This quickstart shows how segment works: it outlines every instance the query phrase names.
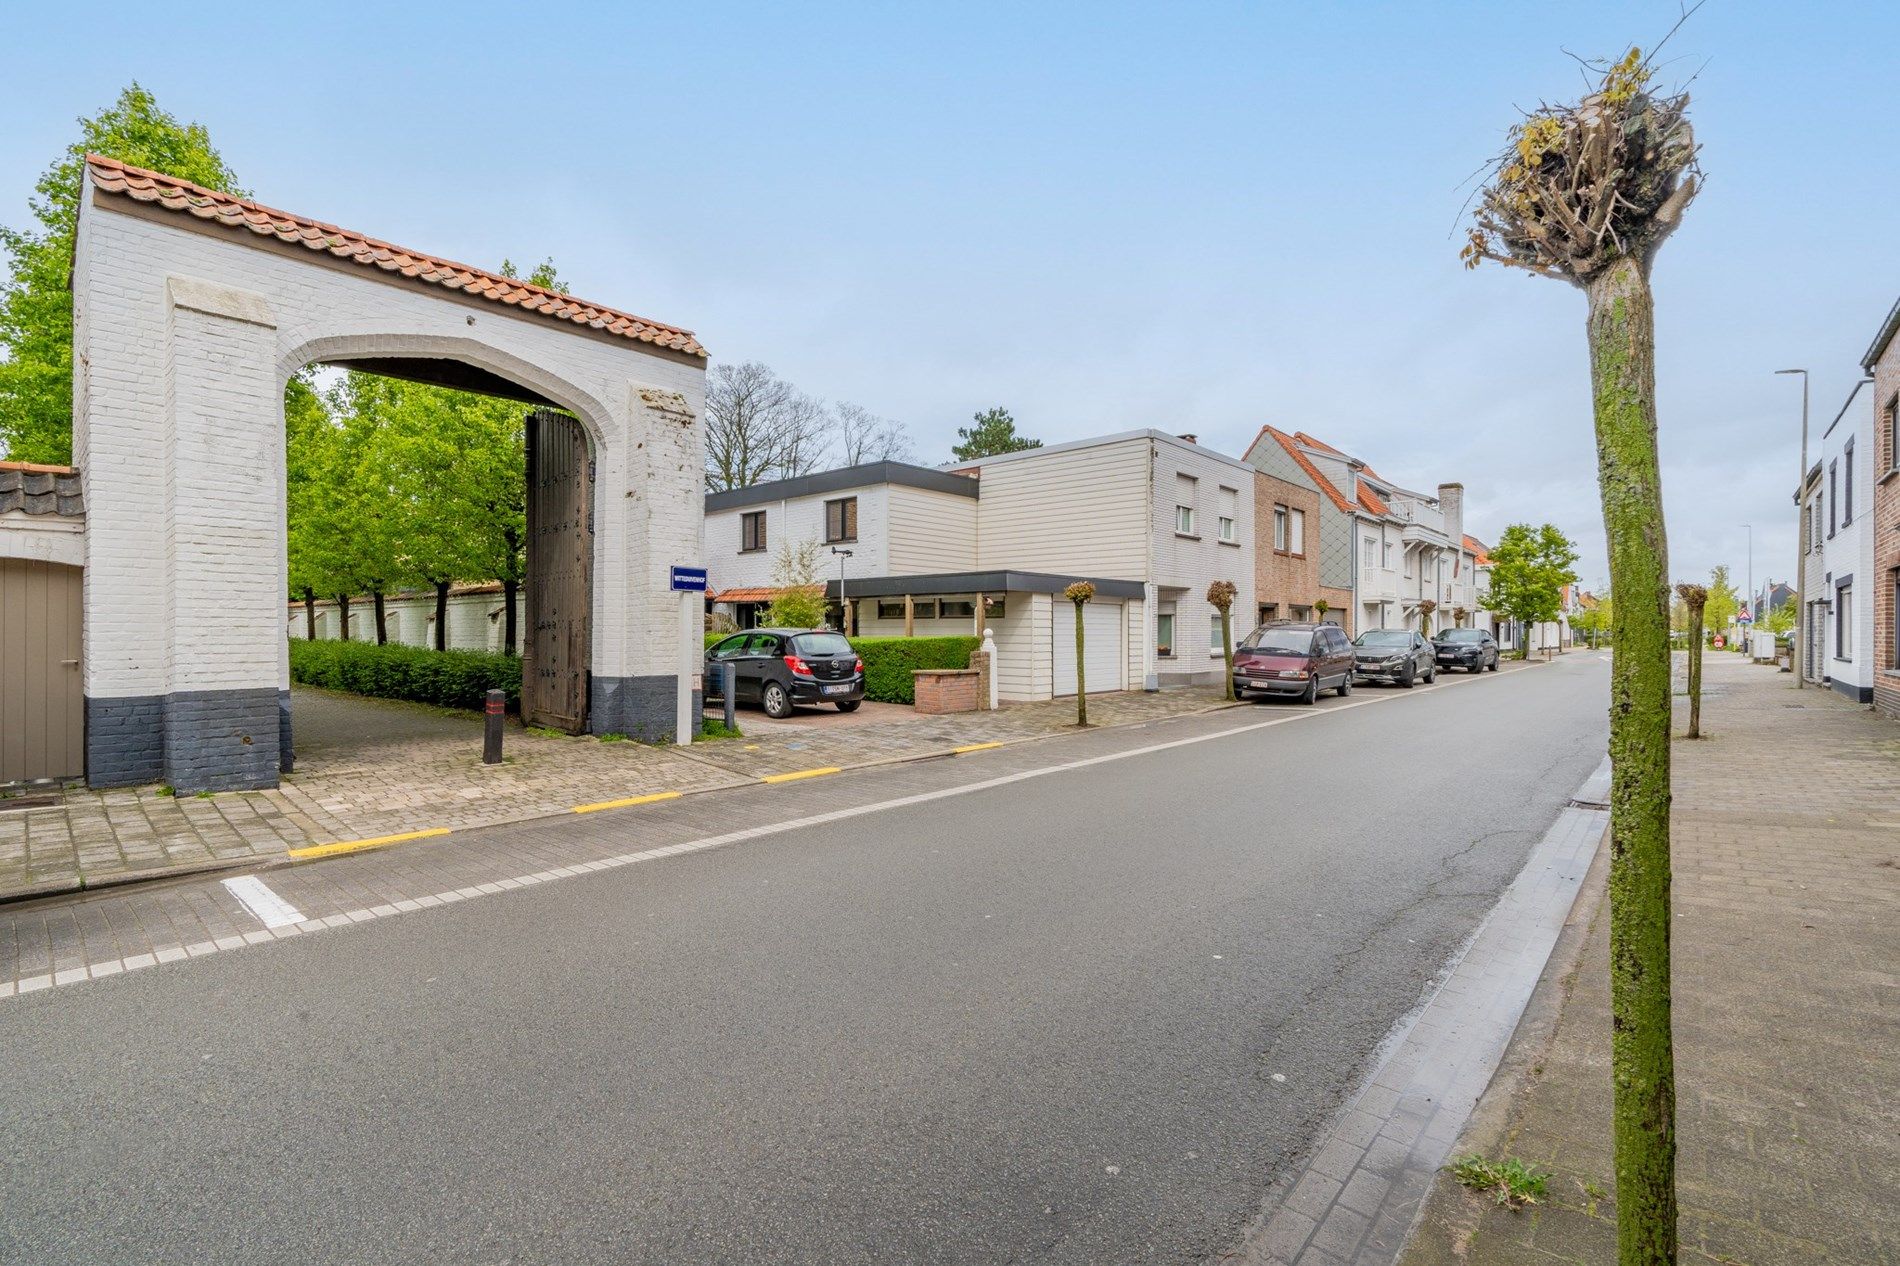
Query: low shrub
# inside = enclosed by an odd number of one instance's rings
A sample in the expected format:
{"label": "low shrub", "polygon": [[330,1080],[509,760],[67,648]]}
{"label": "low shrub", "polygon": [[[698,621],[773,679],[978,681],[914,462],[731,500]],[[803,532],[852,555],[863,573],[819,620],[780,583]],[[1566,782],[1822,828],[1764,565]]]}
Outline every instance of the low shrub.
{"label": "low shrub", "polygon": [[482,709],[488,689],[505,690],[510,712],[519,710],[521,683],[521,660],[501,653],[432,650],[403,645],[293,638],[289,641],[291,677],[294,682],[361,695],[467,709]]}
{"label": "low shrub", "polygon": [[912,669],[959,669],[968,667],[970,657],[981,645],[980,637],[967,636],[853,638],[851,644],[865,664],[866,687],[865,697],[872,700],[906,704],[914,703]]}

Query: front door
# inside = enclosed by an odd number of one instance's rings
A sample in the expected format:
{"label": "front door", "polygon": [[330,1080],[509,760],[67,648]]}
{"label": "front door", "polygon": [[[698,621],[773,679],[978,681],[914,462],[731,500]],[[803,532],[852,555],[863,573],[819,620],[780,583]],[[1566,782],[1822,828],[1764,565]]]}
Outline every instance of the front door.
{"label": "front door", "polygon": [[84,774],[83,703],[80,665],[81,649],[82,571],[78,567],[40,561],[0,558],[0,783],[30,780],[75,778]]}
{"label": "front door", "polygon": [[525,723],[579,734],[586,729],[590,657],[593,469],[586,432],[576,419],[550,409],[536,409],[527,420],[527,572],[526,595],[527,635],[523,645],[522,715]]}

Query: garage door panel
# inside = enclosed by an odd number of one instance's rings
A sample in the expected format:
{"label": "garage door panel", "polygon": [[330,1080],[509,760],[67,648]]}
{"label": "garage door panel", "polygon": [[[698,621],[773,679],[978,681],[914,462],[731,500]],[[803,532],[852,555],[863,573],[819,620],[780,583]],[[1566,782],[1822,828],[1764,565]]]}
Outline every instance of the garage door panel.
{"label": "garage door panel", "polygon": [[81,572],[79,568],[32,560],[0,559],[0,781],[77,777],[83,774],[83,701],[80,668]]}
{"label": "garage door panel", "polygon": [[[1103,693],[1125,689],[1126,668],[1124,603],[1094,601],[1083,606],[1087,693]],[[1054,603],[1052,638],[1053,693],[1057,696],[1073,696],[1077,691],[1076,652],[1074,641],[1074,607],[1064,599]]]}

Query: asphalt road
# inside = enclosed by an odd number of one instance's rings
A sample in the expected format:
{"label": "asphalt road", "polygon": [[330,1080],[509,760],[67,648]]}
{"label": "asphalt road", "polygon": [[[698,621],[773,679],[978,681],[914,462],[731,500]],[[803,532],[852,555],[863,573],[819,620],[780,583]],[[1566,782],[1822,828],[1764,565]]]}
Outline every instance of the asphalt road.
{"label": "asphalt road", "polygon": [[[1604,750],[1606,665],[1581,654],[1558,664],[667,860],[11,1000],[0,1008],[0,1260],[38,1263],[729,1262],[1200,1262],[1233,1245],[1279,1171],[1351,1089],[1378,1043],[1472,929]],[[1170,738],[1258,719],[1265,706],[1181,722]]]}

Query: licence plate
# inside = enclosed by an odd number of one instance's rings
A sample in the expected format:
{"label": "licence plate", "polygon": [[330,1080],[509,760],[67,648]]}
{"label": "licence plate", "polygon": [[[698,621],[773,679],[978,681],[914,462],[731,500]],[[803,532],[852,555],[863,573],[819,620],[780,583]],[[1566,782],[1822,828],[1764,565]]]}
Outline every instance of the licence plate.
{"label": "licence plate", "polygon": [[826,685],[821,688],[823,694],[830,695],[848,694],[851,690],[852,686],[848,684],[840,684],[838,685]]}

